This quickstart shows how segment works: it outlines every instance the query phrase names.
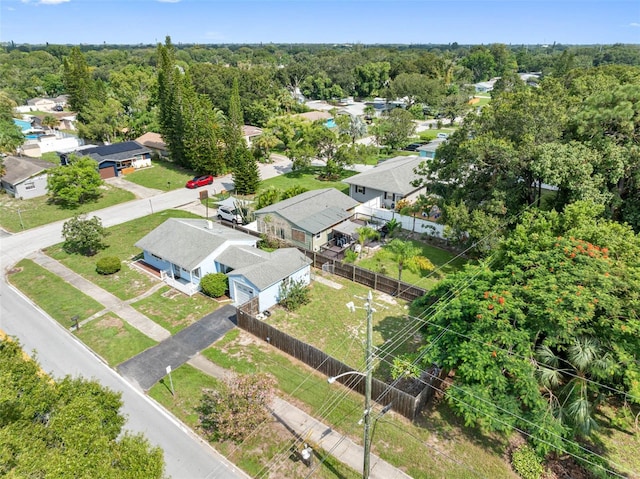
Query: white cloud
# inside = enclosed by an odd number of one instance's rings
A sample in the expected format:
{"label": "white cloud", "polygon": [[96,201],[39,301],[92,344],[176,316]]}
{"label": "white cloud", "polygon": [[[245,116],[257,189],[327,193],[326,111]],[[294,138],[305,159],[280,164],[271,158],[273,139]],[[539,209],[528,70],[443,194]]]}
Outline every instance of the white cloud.
{"label": "white cloud", "polygon": [[637,22],[633,22],[629,24],[629,26],[634,27],[640,27],[640,23]]}

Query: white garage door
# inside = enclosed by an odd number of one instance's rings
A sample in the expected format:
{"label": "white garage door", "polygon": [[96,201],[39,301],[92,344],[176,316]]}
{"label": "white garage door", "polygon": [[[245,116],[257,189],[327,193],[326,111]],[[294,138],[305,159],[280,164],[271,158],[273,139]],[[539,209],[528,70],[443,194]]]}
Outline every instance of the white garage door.
{"label": "white garage door", "polygon": [[235,283],[235,295],[234,300],[237,305],[241,305],[249,301],[254,295],[254,291],[250,288],[240,283]]}

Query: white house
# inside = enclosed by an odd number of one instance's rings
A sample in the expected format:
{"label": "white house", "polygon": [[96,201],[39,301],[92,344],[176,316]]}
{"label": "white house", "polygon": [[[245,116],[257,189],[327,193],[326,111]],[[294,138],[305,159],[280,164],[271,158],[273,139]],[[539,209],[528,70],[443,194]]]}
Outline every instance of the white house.
{"label": "white house", "polygon": [[394,209],[398,201],[405,199],[410,202],[414,201],[422,194],[426,193],[426,188],[422,186],[415,186],[411,183],[421,178],[414,170],[426,159],[418,156],[400,156],[380,162],[376,167],[343,180],[343,182],[350,185],[349,196],[360,203],[364,203],[375,198],[380,198],[380,204],[387,208]]}
{"label": "white house", "polygon": [[4,160],[5,173],[0,179],[0,184],[3,189],[16,198],[27,199],[42,196],[47,193],[47,169],[57,166],[52,163],[37,159],[26,157],[22,157],[6,156]]}
{"label": "white house", "polygon": [[167,283],[188,294],[195,294],[200,288],[200,279],[208,273],[224,273],[228,275],[230,296],[236,305],[242,304],[254,297],[259,296],[259,307],[262,312],[278,302],[281,282],[288,279],[301,280],[308,284],[310,280],[310,261],[295,248],[287,248],[268,253],[255,248],[259,238],[207,220],[173,218],[166,221],[137,242],[136,246],[142,249],[145,262],[161,271],[164,279]]}

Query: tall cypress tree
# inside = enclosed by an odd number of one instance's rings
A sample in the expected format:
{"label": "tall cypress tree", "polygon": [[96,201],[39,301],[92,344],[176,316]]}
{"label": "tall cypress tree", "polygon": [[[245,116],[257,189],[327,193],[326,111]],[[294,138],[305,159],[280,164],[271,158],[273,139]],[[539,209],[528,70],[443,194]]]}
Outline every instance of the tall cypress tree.
{"label": "tall cypress tree", "polygon": [[85,58],[80,48],[76,46],[71,49],[69,56],[64,58],[63,65],[63,79],[65,90],[69,96],[69,104],[70,108],[81,116],[83,109],[88,105],[89,101],[92,97],[93,82],[92,76]]}
{"label": "tall cypress tree", "polygon": [[188,166],[188,160],[185,155],[184,134],[185,127],[182,112],[182,84],[184,80],[182,73],[178,68],[175,61],[175,49],[167,35],[164,46],[158,43],[158,100],[160,132],[173,161],[184,166]]}
{"label": "tall cypress tree", "polygon": [[246,147],[237,151],[242,152],[236,159],[236,166],[233,171],[233,179],[236,193],[242,195],[248,195],[255,194],[260,184],[260,171],[256,160]]}
{"label": "tall cypress tree", "polygon": [[226,161],[227,165],[234,169],[237,165],[247,148],[242,132],[242,127],[244,124],[242,109],[239,92],[238,80],[234,77],[230,99],[228,116],[225,129]]}

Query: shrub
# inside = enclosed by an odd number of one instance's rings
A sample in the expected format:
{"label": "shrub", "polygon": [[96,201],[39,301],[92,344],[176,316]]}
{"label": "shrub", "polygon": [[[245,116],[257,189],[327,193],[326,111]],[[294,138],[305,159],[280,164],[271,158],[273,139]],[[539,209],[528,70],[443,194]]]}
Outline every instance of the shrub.
{"label": "shrub", "polygon": [[285,308],[290,311],[292,311],[309,302],[309,289],[302,280],[297,281],[288,279],[285,279],[280,286],[280,298],[279,303]]}
{"label": "shrub", "polygon": [[525,444],[514,451],[513,450],[511,462],[514,469],[523,479],[540,479],[544,471],[541,461],[534,450],[529,445]]}
{"label": "shrub", "polygon": [[270,417],[269,407],[273,397],[276,381],[272,376],[262,373],[238,376],[227,380],[225,384],[218,389],[205,389],[199,405],[195,409],[199,416],[200,427],[208,434],[210,440],[229,440],[240,443],[259,426]]}
{"label": "shrub", "polygon": [[357,260],[359,255],[356,251],[352,250],[347,250],[345,253],[344,262],[349,263],[353,263]]}
{"label": "shrub", "polygon": [[113,274],[121,270],[121,261],[118,257],[112,256],[108,256],[102,258],[97,261],[96,266],[96,272],[103,275],[108,275]]}
{"label": "shrub", "polygon": [[203,293],[210,297],[217,298],[223,296],[228,289],[228,279],[226,275],[222,273],[211,273],[206,275],[201,279],[200,284]]}

